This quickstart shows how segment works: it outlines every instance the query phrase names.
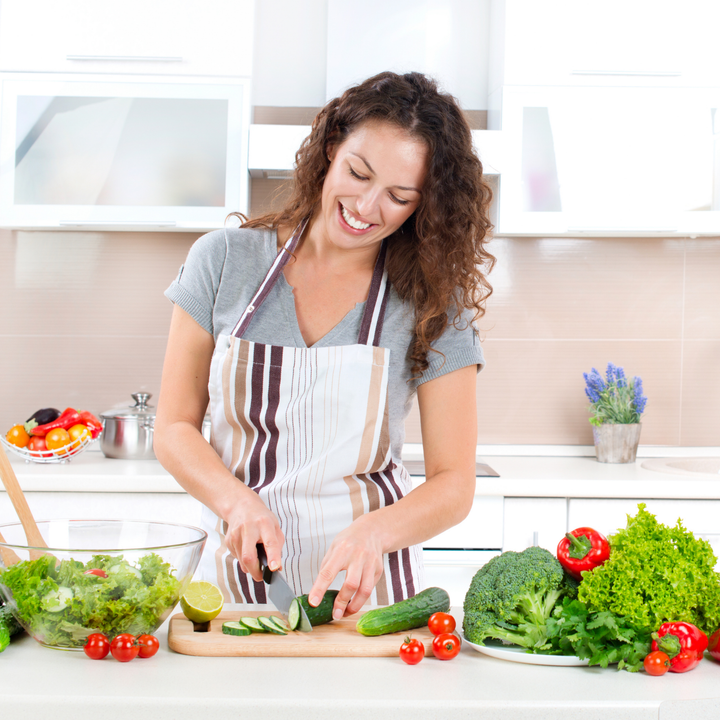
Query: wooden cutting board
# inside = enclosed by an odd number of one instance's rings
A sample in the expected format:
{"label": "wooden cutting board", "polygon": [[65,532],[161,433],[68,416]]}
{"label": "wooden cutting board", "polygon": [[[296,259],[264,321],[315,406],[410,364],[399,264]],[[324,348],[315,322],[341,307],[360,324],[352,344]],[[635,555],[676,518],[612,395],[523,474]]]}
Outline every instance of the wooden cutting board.
{"label": "wooden cutting board", "polygon": [[[359,657],[397,656],[401,645],[408,631],[374,637],[363,636],[355,630],[356,623],[362,613],[326,624],[314,627],[312,632],[306,633],[296,631],[284,636],[267,633],[254,633],[248,636],[231,636],[222,633],[222,622],[237,621],[242,616],[254,616],[278,614],[268,611],[224,611],[210,622],[208,632],[195,632],[193,623],[182,614],[176,614],[169,619],[168,642],[171,649],[182,654],[200,656],[302,656],[307,657],[348,656]],[[427,655],[432,655],[432,635],[426,626],[411,631],[412,636],[424,642]]]}

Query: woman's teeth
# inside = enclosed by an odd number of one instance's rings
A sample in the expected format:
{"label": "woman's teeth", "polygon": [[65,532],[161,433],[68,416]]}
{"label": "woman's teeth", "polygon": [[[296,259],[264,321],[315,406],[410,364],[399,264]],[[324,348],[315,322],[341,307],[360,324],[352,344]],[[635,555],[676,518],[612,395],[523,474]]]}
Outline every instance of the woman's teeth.
{"label": "woman's teeth", "polygon": [[370,227],[372,223],[364,223],[357,220],[353,218],[342,204],[340,204],[342,216],[345,221],[349,225],[354,229],[359,230],[364,230]]}

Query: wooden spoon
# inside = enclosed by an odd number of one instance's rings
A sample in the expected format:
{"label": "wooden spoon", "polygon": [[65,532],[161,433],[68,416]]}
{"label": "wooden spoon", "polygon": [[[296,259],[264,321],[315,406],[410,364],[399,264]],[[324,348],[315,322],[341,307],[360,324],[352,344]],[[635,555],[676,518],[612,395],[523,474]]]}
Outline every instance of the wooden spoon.
{"label": "wooden spoon", "polygon": [[[11,548],[5,547],[0,547],[0,555],[2,558],[3,563],[6,568],[16,563],[21,561],[21,559]],[[4,543],[6,542],[4,538],[0,532],[0,543]]]}
{"label": "wooden spoon", "polygon": [[0,445],[0,477],[24,529],[30,548],[29,552],[31,560],[47,554],[34,548],[48,548],[40,532],[12,467],[2,445]]}

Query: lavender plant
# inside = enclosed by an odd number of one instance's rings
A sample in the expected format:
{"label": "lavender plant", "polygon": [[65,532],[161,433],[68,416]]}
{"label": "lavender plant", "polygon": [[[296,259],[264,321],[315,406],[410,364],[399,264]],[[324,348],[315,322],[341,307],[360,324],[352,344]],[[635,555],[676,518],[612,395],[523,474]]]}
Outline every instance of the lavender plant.
{"label": "lavender plant", "polygon": [[605,379],[594,367],[590,373],[582,373],[586,383],[585,392],[591,403],[589,410],[594,414],[590,421],[591,425],[614,424],[628,424],[639,423],[646,406],[647,400],[643,393],[642,379],[636,376],[628,381],[623,368],[608,362]]}

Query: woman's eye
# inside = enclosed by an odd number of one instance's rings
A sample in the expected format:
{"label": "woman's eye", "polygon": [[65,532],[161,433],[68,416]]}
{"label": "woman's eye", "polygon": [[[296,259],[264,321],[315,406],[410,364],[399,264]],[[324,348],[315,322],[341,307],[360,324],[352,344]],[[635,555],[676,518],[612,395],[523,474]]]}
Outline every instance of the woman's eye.
{"label": "woman's eye", "polygon": [[351,176],[359,180],[366,180],[369,178],[360,175],[351,167],[349,167],[349,171]]}
{"label": "woman's eye", "polygon": [[390,197],[396,204],[404,206],[410,203],[410,200],[404,200],[394,196],[391,192]]}

